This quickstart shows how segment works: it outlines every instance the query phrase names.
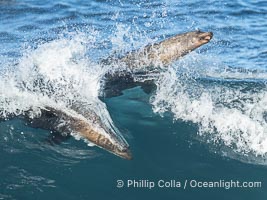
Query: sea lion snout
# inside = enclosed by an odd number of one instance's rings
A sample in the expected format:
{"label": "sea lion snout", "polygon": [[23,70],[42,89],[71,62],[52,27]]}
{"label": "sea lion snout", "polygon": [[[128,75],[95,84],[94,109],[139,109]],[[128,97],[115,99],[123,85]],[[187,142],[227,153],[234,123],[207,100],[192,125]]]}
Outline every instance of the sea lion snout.
{"label": "sea lion snout", "polygon": [[128,149],[124,152],[124,158],[128,160],[132,160],[133,159],[131,151]]}
{"label": "sea lion snout", "polygon": [[127,148],[127,149],[115,151],[114,153],[122,158],[129,160],[132,160],[132,154],[129,148]]}
{"label": "sea lion snout", "polygon": [[213,35],[213,33],[211,32],[199,32],[201,31],[197,32],[198,33],[198,37],[199,41],[203,44],[207,43],[212,39]]}

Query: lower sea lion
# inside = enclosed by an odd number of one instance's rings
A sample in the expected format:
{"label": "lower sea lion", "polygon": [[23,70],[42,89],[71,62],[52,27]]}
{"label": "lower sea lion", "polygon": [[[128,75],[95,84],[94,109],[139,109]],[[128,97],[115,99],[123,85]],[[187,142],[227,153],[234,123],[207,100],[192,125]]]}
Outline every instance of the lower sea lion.
{"label": "lower sea lion", "polygon": [[116,128],[109,124],[104,124],[100,117],[90,110],[90,115],[87,111],[86,117],[81,115],[76,112],[70,111],[67,109],[58,109],[49,107],[41,108],[41,115],[37,117],[33,118],[29,117],[30,115],[25,114],[23,118],[27,120],[27,125],[32,127],[46,129],[58,133],[62,133],[66,136],[73,134],[77,134],[82,137],[86,139],[90,142],[122,158],[130,160],[132,157],[129,147],[128,143],[118,134],[120,134],[116,129]]}

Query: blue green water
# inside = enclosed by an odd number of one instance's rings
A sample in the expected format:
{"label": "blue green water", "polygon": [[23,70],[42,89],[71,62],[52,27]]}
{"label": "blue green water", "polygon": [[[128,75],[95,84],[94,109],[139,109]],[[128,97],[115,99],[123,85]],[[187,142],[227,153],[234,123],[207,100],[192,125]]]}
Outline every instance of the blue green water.
{"label": "blue green water", "polygon": [[[49,102],[56,98],[62,105],[73,98],[69,85],[73,85],[81,94],[96,93],[96,86],[88,84],[101,74],[94,62],[115,52],[126,52],[151,42],[160,40],[171,35],[197,29],[214,32],[214,37],[210,43],[170,66],[157,81],[157,90],[150,94],[146,94],[138,87],[124,91],[122,96],[103,99],[113,121],[129,144],[134,157],[131,161],[124,160],[99,148],[89,146],[82,140],[71,138],[58,145],[51,145],[44,142],[50,131],[28,127],[18,118],[0,123],[0,199],[155,199],[256,199],[263,200],[267,198],[266,174],[267,132],[266,58],[267,52],[267,1],[174,1],[170,0],[162,1],[23,1],[0,1],[0,113],[13,113],[25,111],[28,106],[39,106],[39,100]],[[56,97],[45,100],[36,93],[26,93],[16,89],[19,82],[30,83],[41,75],[49,78],[57,87]],[[183,187],[186,181],[230,181],[261,182],[261,188],[205,188]],[[182,188],[139,187],[127,186],[127,180],[145,180],[156,183],[160,180],[182,182]],[[126,185],[122,188],[117,187],[118,180],[122,180]],[[40,71],[34,71],[36,66],[40,66]],[[83,68],[90,68],[84,74]]]}

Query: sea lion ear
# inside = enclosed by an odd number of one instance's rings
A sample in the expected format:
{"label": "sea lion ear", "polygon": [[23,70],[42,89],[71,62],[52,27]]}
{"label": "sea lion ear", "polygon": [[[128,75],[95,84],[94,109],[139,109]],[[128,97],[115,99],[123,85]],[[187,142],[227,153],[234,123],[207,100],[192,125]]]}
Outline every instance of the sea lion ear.
{"label": "sea lion ear", "polygon": [[195,29],[197,30],[195,32],[199,34],[199,33],[203,33],[202,32],[200,29]]}

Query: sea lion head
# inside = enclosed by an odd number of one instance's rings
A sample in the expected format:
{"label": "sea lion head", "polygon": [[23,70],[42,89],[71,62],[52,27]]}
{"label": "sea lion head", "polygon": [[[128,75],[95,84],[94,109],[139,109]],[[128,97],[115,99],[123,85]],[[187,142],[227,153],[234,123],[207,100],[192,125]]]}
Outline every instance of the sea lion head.
{"label": "sea lion head", "polygon": [[116,131],[108,129],[105,125],[100,122],[97,126],[93,125],[87,121],[85,120],[76,120],[76,119],[72,121],[72,129],[73,129],[80,135],[85,139],[96,145],[101,148],[110,152],[120,157],[125,159],[130,160],[132,159],[132,155],[128,144],[124,139],[124,138],[119,137],[120,133]]}
{"label": "sea lion head", "polygon": [[167,51],[168,54],[171,61],[178,59],[178,58],[187,54],[199,47],[207,43],[211,40],[213,36],[213,32],[203,32],[199,30],[196,31],[188,32],[187,33],[179,34],[168,40],[162,42],[162,44]]}
{"label": "sea lion head", "polygon": [[189,53],[199,47],[207,43],[212,39],[213,33],[211,32],[203,32],[199,30],[196,31],[188,32],[187,33],[179,34],[168,40],[162,42],[162,44],[165,49],[164,55],[163,53],[161,57],[163,61],[163,63],[169,63],[176,60],[181,57]]}
{"label": "sea lion head", "polygon": [[132,154],[129,148],[122,149],[122,150],[118,148],[117,148],[111,153],[113,153],[118,156],[125,159],[130,160],[132,160]]}
{"label": "sea lion head", "polygon": [[[83,114],[80,118],[76,117],[68,116],[71,120],[70,124],[73,131],[77,133],[85,139],[101,148],[110,152],[122,158],[130,160],[132,159],[132,155],[130,150],[129,145],[121,133],[114,125],[112,121],[108,112],[102,107],[102,113],[96,114],[95,111],[81,105],[76,107],[75,106],[75,110]],[[104,104],[99,104],[100,106]],[[85,108],[82,110],[80,109]],[[86,113],[85,111],[86,108]]]}
{"label": "sea lion head", "polygon": [[211,32],[204,32],[197,30],[199,31],[195,31],[179,34],[169,38],[157,44],[147,47],[146,51],[150,58],[150,62],[155,63],[157,63],[154,61],[159,61],[164,64],[168,64],[172,62],[189,53],[199,47],[207,43],[212,39],[213,33]]}
{"label": "sea lion head", "polygon": [[197,48],[203,45],[204,44],[208,43],[212,38],[213,37],[213,33],[211,32],[203,32],[199,30],[196,31],[187,33],[188,41],[187,39],[188,44],[187,45],[189,50],[192,50]]}

